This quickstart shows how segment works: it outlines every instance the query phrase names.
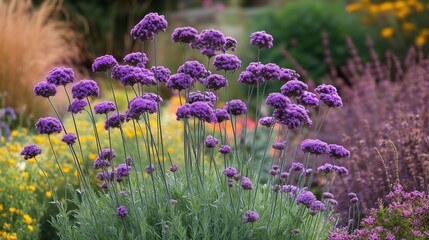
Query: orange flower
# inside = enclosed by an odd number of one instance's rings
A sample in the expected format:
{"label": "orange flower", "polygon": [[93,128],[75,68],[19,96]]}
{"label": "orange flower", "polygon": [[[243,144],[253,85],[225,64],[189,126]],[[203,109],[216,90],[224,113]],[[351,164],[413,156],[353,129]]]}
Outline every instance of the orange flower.
{"label": "orange flower", "polygon": [[382,29],[380,33],[381,37],[386,38],[390,38],[392,37],[394,33],[394,29],[391,27],[386,27]]}

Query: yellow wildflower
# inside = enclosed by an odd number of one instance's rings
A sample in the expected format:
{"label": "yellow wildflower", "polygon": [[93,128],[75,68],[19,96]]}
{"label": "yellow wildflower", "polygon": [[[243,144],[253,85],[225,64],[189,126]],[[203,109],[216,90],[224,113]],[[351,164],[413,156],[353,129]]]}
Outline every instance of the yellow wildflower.
{"label": "yellow wildflower", "polygon": [[31,163],[35,163],[37,161],[33,158],[31,159],[30,159],[26,162]]}
{"label": "yellow wildflower", "polygon": [[24,172],[23,171],[22,176],[24,179],[28,179],[29,175],[29,173],[28,172]]}
{"label": "yellow wildflower", "polygon": [[8,161],[8,165],[12,166],[16,165],[16,163],[13,159],[9,159]]}
{"label": "yellow wildflower", "polygon": [[45,193],[45,195],[47,198],[51,198],[52,196],[52,192],[48,191]]}
{"label": "yellow wildflower", "polygon": [[379,8],[380,12],[385,12],[392,11],[394,8],[394,4],[391,2],[383,2],[385,3],[381,3],[379,6]]}
{"label": "yellow wildflower", "polygon": [[8,223],[4,223],[3,228],[7,230],[10,230],[11,225]]}
{"label": "yellow wildflower", "polygon": [[3,238],[7,236],[7,233],[4,231],[0,231],[0,237],[4,237]]}
{"label": "yellow wildflower", "polygon": [[359,3],[350,3],[352,4],[348,4],[346,7],[346,11],[349,13],[357,12],[358,11],[362,9],[362,5]]}
{"label": "yellow wildflower", "polygon": [[16,233],[11,233],[13,234],[9,234],[7,237],[7,240],[17,240],[18,239]]}
{"label": "yellow wildflower", "polygon": [[416,28],[415,24],[414,24],[410,22],[404,22],[402,25],[402,29],[405,31],[411,31],[416,29]]}
{"label": "yellow wildflower", "polygon": [[29,225],[28,224],[27,228],[29,231],[33,231],[34,230],[33,226]]}
{"label": "yellow wildflower", "polygon": [[10,213],[15,213],[16,212],[16,208],[14,207],[10,207],[9,210]]}
{"label": "yellow wildflower", "polygon": [[385,38],[389,38],[393,36],[394,32],[394,29],[391,27],[386,27],[382,29],[380,33],[381,37]]}
{"label": "yellow wildflower", "polygon": [[3,213],[2,212],[1,217],[6,218],[7,217],[7,213]]}
{"label": "yellow wildflower", "polygon": [[69,173],[71,169],[70,167],[66,166],[65,165],[62,169],[65,174]]}
{"label": "yellow wildflower", "polygon": [[15,137],[18,136],[18,131],[17,130],[13,130],[10,135],[11,137]]}
{"label": "yellow wildflower", "polygon": [[3,211],[4,209],[3,204],[0,204],[0,211]]}
{"label": "yellow wildflower", "polygon": [[17,149],[19,148],[15,145],[10,145],[9,149],[11,153],[12,152],[19,150]]}
{"label": "yellow wildflower", "polygon": [[30,224],[32,222],[32,218],[27,214],[24,214],[23,217],[23,221],[28,224]]}
{"label": "yellow wildflower", "polygon": [[425,45],[426,41],[426,37],[422,35],[420,35],[416,38],[415,42],[417,46],[421,46]]}
{"label": "yellow wildflower", "polygon": [[20,190],[23,190],[24,188],[25,187],[21,185],[17,188]]}
{"label": "yellow wildflower", "polygon": [[91,160],[95,160],[97,156],[96,154],[92,153],[90,154],[89,155],[89,159]]}
{"label": "yellow wildflower", "polygon": [[26,189],[30,191],[35,191],[36,189],[37,188],[33,185],[30,185],[26,186]]}

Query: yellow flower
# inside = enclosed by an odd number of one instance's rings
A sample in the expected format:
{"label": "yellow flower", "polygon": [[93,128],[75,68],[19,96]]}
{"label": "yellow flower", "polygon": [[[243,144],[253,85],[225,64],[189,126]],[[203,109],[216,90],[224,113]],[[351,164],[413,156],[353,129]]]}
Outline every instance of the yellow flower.
{"label": "yellow flower", "polygon": [[7,233],[4,231],[0,231],[0,237],[4,237],[3,238],[7,236]]}
{"label": "yellow flower", "polygon": [[420,35],[416,38],[415,42],[417,46],[421,46],[425,45],[426,41],[426,40],[425,36],[421,35]]}
{"label": "yellow flower", "polygon": [[34,230],[33,226],[29,225],[28,224],[27,228],[29,231],[33,231]]}
{"label": "yellow flower", "polygon": [[167,152],[169,153],[173,153],[174,152],[174,148],[170,147],[168,147]]}
{"label": "yellow flower", "polygon": [[64,166],[62,169],[65,174],[66,172],[66,174],[70,172],[71,168],[67,166]]}
{"label": "yellow flower", "polygon": [[381,4],[380,4],[379,8],[380,12],[384,12],[391,11],[394,9],[394,4],[390,2],[385,2]]}
{"label": "yellow flower", "polygon": [[45,193],[45,195],[47,198],[51,198],[52,196],[52,192],[48,191]]}
{"label": "yellow flower", "polygon": [[383,28],[380,33],[381,37],[385,38],[389,38],[393,36],[394,32],[394,29],[391,27],[385,27],[387,28]]}
{"label": "yellow flower", "polygon": [[358,11],[362,9],[362,5],[359,3],[351,3],[352,4],[348,4],[346,7],[346,12],[351,13]]}
{"label": "yellow flower", "polygon": [[20,190],[23,190],[24,188],[25,187],[21,185],[17,188]]}
{"label": "yellow flower", "polygon": [[3,213],[2,212],[1,217],[6,218],[7,217],[7,213]]}
{"label": "yellow flower", "polygon": [[13,137],[19,136],[18,135],[18,131],[16,130],[14,130],[12,131],[10,136]]}
{"label": "yellow flower", "polygon": [[0,204],[0,211],[3,211],[4,209],[3,204]]}
{"label": "yellow flower", "polygon": [[31,159],[30,159],[26,162],[31,163],[35,163],[37,161],[33,158]]}
{"label": "yellow flower", "polygon": [[404,22],[402,25],[402,29],[405,31],[411,31],[416,29],[416,28],[415,24],[414,24],[410,22]]}
{"label": "yellow flower", "polygon": [[16,163],[13,159],[9,159],[8,161],[8,165],[12,166],[16,165]]}
{"label": "yellow flower", "polygon": [[407,4],[403,1],[396,1],[395,4],[395,8],[400,9],[406,8],[407,6]]}
{"label": "yellow flower", "polygon": [[16,212],[16,208],[14,207],[10,207],[9,210],[10,213],[15,213]]}
{"label": "yellow flower", "polygon": [[89,155],[89,159],[91,160],[95,160],[97,156],[96,154],[92,153],[90,154]]}
{"label": "yellow flower", "polygon": [[13,233],[7,236],[7,240],[17,240],[18,239],[16,235],[16,233]]}
{"label": "yellow flower", "polygon": [[36,189],[37,188],[33,185],[30,185],[26,186],[26,189],[30,191],[35,191]]}
{"label": "yellow flower", "polygon": [[11,225],[8,223],[4,223],[3,228],[7,230],[10,230]]}
{"label": "yellow flower", "polygon": [[24,214],[23,217],[23,221],[28,224],[30,224],[32,222],[32,218],[27,214]]}
{"label": "yellow flower", "polygon": [[28,179],[29,175],[29,173],[28,172],[24,172],[23,171],[22,176],[24,179]]}

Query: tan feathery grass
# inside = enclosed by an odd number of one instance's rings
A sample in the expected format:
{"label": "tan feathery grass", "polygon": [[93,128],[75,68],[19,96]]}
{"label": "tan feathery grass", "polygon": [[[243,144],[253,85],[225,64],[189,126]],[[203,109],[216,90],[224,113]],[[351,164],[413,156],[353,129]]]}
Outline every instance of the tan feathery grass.
{"label": "tan feathery grass", "polygon": [[52,0],[45,1],[38,7],[34,7],[31,0],[0,0],[0,92],[7,92],[6,106],[13,106],[18,112],[25,110],[24,115],[27,124],[42,114],[46,114],[47,109],[47,100],[33,97],[33,87],[37,82],[42,81],[50,69],[59,65],[71,65],[79,60],[79,50],[78,46],[79,35],[74,31],[68,23],[58,18],[61,11],[61,5],[58,1]]}

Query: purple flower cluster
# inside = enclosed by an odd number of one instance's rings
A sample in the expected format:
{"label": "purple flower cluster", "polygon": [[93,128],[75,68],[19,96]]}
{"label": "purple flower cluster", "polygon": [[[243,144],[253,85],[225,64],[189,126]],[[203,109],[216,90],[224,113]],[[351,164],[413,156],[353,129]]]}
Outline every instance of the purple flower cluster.
{"label": "purple flower cluster", "polygon": [[31,159],[42,153],[42,149],[36,145],[35,144],[32,144],[25,146],[20,155],[23,155],[25,160]]}
{"label": "purple flower cluster", "polygon": [[225,39],[225,43],[222,47],[221,49],[224,53],[228,50],[235,51],[237,47],[237,43],[236,39],[235,39],[231,37],[226,37]]}
{"label": "purple flower cluster", "polygon": [[210,92],[204,92],[204,94],[199,91],[195,92],[193,92],[189,93],[188,99],[188,103],[193,104],[191,103],[200,102],[205,102],[211,106],[211,107],[215,106],[217,100],[217,96],[214,93]]}
{"label": "purple flower cluster", "polygon": [[317,155],[319,155],[328,153],[329,149],[328,144],[318,139],[305,139],[301,144],[301,150],[305,152]]}
{"label": "purple flower cluster", "polygon": [[127,54],[123,59],[125,63],[135,66],[140,67],[145,67],[147,63],[149,60],[146,55],[145,53],[139,52],[134,52]]}
{"label": "purple flower cluster", "polygon": [[115,170],[116,170],[116,177],[118,182],[121,181],[122,178],[125,177],[129,176],[131,172],[131,167],[124,163],[122,163],[118,165]]}
{"label": "purple flower cluster", "polygon": [[264,65],[258,62],[251,62],[247,67],[245,71],[241,72],[238,79],[238,82],[241,83],[249,85],[257,85],[262,84],[265,80],[263,76],[263,73]]}
{"label": "purple flower cluster", "polygon": [[125,206],[122,205],[118,207],[116,211],[116,215],[120,217],[126,217],[128,214],[128,212]]}
{"label": "purple flower cluster", "polygon": [[96,82],[92,80],[82,80],[75,84],[74,84],[71,90],[73,98],[81,100],[87,97],[92,96],[98,97],[100,93],[100,90]]}
{"label": "purple flower cluster", "polygon": [[57,86],[61,85],[66,86],[66,85],[75,81],[75,75],[72,69],[71,68],[61,67],[56,67],[50,71],[46,77],[46,81],[51,84],[57,85]]}
{"label": "purple flower cluster", "polygon": [[163,102],[163,98],[160,96],[154,93],[148,92],[147,93],[143,93],[143,95],[141,97],[142,99],[154,101],[158,103],[162,103]]}
{"label": "purple flower cluster", "polygon": [[238,172],[237,171],[234,167],[228,167],[224,169],[223,174],[229,178],[233,178]]}
{"label": "purple flower cluster", "polygon": [[247,107],[245,103],[239,99],[234,99],[236,100],[232,100],[226,103],[225,108],[225,109],[229,114],[234,115],[236,116],[245,114],[247,111]]}
{"label": "purple flower cluster", "polygon": [[218,109],[215,109],[216,122],[219,123],[224,122],[222,121],[230,120],[230,114],[227,112],[228,111],[222,108]]}
{"label": "purple flower cluster", "polygon": [[193,80],[190,75],[182,73],[177,73],[172,75],[171,75],[166,84],[167,89],[168,88],[171,88],[179,90],[182,90],[190,88],[194,81]]}
{"label": "purple flower cluster", "polygon": [[281,93],[286,96],[292,97],[296,97],[300,96],[305,93],[304,92],[308,90],[308,85],[298,80],[293,80],[286,82],[281,88]]}
{"label": "purple flower cluster", "polygon": [[167,27],[168,27],[168,24],[163,15],[159,15],[156,13],[149,13],[132,29],[130,33],[131,35],[134,39],[138,39],[143,41],[147,40],[151,40],[153,39],[155,34],[159,32],[165,32]]}
{"label": "purple flower cluster", "polygon": [[223,154],[227,154],[231,152],[231,147],[228,145],[221,145],[218,150],[219,153]]}
{"label": "purple flower cluster", "polygon": [[251,44],[260,48],[271,48],[273,45],[273,39],[272,35],[269,34],[264,31],[257,31],[259,32],[255,32],[250,35],[250,42]]}
{"label": "purple flower cluster", "polygon": [[98,169],[106,168],[112,165],[111,164],[108,160],[103,159],[99,157],[97,157],[94,161],[93,165],[93,169],[97,170]]}
{"label": "purple flower cluster", "polygon": [[59,133],[62,131],[62,127],[61,123],[58,119],[51,117],[44,117],[46,118],[41,118],[36,122],[35,127],[37,132],[41,134],[48,134],[48,135],[52,134],[56,132]]}
{"label": "purple flower cluster", "polygon": [[155,101],[143,99],[139,97],[137,97],[132,99],[129,103],[129,107],[125,114],[126,115],[126,119],[133,119],[137,121],[139,120],[141,115],[145,113],[153,114],[153,113],[157,112],[158,108],[157,104]]}
{"label": "purple flower cluster", "polygon": [[178,107],[178,109],[176,111],[176,116],[177,120],[190,118],[191,116],[190,108],[190,104],[185,104]]}
{"label": "purple flower cluster", "polygon": [[277,150],[283,150],[286,146],[286,141],[279,141],[281,142],[277,142],[272,145],[272,149],[273,148]]}
{"label": "purple flower cluster", "polygon": [[319,103],[319,101],[316,95],[313,93],[306,91],[304,91],[304,93],[298,97],[297,98],[297,103],[301,104],[305,106],[318,107]]}
{"label": "purple flower cluster", "polygon": [[333,172],[334,168],[335,167],[331,164],[327,163],[323,165],[318,167],[317,170],[318,173],[322,173],[321,172],[328,174],[332,172]]}
{"label": "purple flower cluster", "polygon": [[88,104],[87,102],[83,100],[76,99],[67,107],[67,111],[72,113],[75,114],[81,113]]}
{"label": "purple flower cluster", "polygon": [[265,80],[279,80],[280,78],[281,71],[278,65],[277,65],[273,63],[267,63],[269,64],[265,64],[262,69],[262,75]]}
{"label": "purple flower cluster", "polygon": [[304,165],[301,163],[292,163],[291,168],[292,171],[302,171],[304,169]]}
{"label": "purple flower cluster", "polygon": [[203,81],[200,79],[204,79],[207,75],[207,71],[204,66],[204,65],[197,61],[193,60],[191,61],[187,61],[182,65],[179,67],[177,73],[183,73],[189,75],[195,81]]}
{"label": "purple flower cluster", "polygon": [[66,143],[68,145],[72,145],[76,143],[77,136],[75,135],[77,134],[72,133],[69,133],[65,134],[62,138],[62,142]]}
{"label": "purple flower cluster", "polygon": [[195,28],[191,27],[179,27],[174,30],[171,36],[171,39],[173,43],[183,43],[188,44],[194,41],[196,38],[198,34],[198,32]]}
{"label": "purple flower cluster", "polygon": [[149,70],[143,68],[137,67],[131,67],[122,69],[126,70],[122,72],[122,74],[119,79],[121,83],[125,86],[129,85],[132,86],[135,84],[139,83],[146,86],[154,85],[156,84],[156,80],[153,72]]}
{"label": "purple flower cluster", "polygon": [[301,76],[294,70],[285,68],[282,68],[280,71],[279,80],[285,82],[287,82],[293,80],[299,80],[297,79]]}
{"label": "purple flower cluster", "polygon": [[209,89],[217,90],[223,87],[224,87],[228,86],[228,82],[226,78],[224,76],[217,74],[212,74],[207,77],[208,78],[204,81],[204,85]]}
{"label": "purple flower cluster", "polygon": [[211,123],[216,121],[216,117],[214,111],[211,107],[207,102],[195,102],[189,105],[189,107],[190,115],[204,122],[206,122]]}
{"label": "purple flower cluster", "polygon": [[109,70],[118,64],[117,60],[111,55],[105,55],[103,56],[97,57],[94,61],[92,65],[92,68],[93,72],[105,72]]}
{"label": "purple flower cluster", "polygon": [[275,119],[272,117],[263,117],[259,119],[259,122],[262,126],[269,127],[273,126],[275,123]]}
{"label": "purple flower cluster", "polygon": [[40,83],[36,84],[33,91],[34,95],[43,97],[48,98],[55,95],[57,93],[57,89],[55,84],[53,84],[46,82],[38,82]]}
{"label": "purple flower cluster", "polygon": [[191,48],[194,48],[200,50],[201,54],[205,55],[209,57],[213,57],[216,53],[218,51],[222,50],[224,45],[226,42],[225,38],[222,32],[212,29],[205,29],[198,35],[194,41],[190,44]]}
{"label": "purple flower cluster", "polygon": [[223,70],[226,71],[234,71],[240,68],[241,66],[241,62],[238,58],[238,57],[232,54],[220,54],[215,56],[213,63],[214,66],[217,71]]}
{"label": "purple flower cluster", "polygon": [[114,159],[117,155],[116,154],[112,149],[108,148],[104,149],[103,148],[99,154],[99,158],[110,161]]}
{"label": "purple flower cluster", "polygon": [[350,151],[349,151],[342,146],[334,144],[330,144],[328,145],[329,149],[328,154],[331,158],[341,159],[339,158],[349,158],[350,156]]}
{"label": "purple flower cluster", "polygon": [[259,214],[257,212],[253,211],[249,211],[251,210],[247,211],[246,211],[242,220],[243,223],[251,223],[256,222],[259,218]]}
{"label": "purple flower cluster", "polygon": [[319,95],[319,99],[326,105],[331,108],[340,107],[344,106],[343,105],[342,100],[338,93],[336,88],[334,87],[335,86],[322,84],[318,86],[315,90]]}
{"label": "purple flower cluster", "polygon": [[295,129],[302,124],[306,124],[310,126],[312,123],[311,119],[309,117],[308,112],[303,106],[294,104],[290,104],[287,108],[283,109],[275,109],[272,116],[279,124],[287,125],[289,129]]}
{"label": "purple flower cluster", "polygon": [[119,128],[121,125],[126,119],[126,118],[125,114],[121,114],[120,112],[119,116],[117,113],[114,113],[108,117],[105,122],[104,127],[107,131],[108,130],[111,128]]}
{"label": "purple flower cluster", "polygon": [[275,108],[278,108],[283,109],[288,107],[291,103],[290,99],[287,97],[279,93],[271,93],[267,96],[266,100],[266,104]]}
{"label": "purple flower cluster", "polygon": [[316,201],[316,198],[314,194],[310,191],[303,191],[297,196],[296,200],[296,204],[302,204],[307,207],[310,208],[313,202]]}
{"label": "purple flower cluster", "polygon": [[163,66],[156,66],[158,67],[153,66],[151,69],[151,71],[159,82],[163,83],[167,83],[168,79],[170,78],[171,72],[169,69]]}
{"label": "purple flower cluster", "polygon": [[94,113],[97,114],[108,114],[108,113],[116,110],[116,107],[114,103],[110,101],[103,101],[94,105]]}
{"label": "purple flower cluster", "polygon": [[249,178],[245,177],[242,177],[241,181],[241,185],[244,190],[253,190],[254,188],[254,186],[252,182]]}
{"label": "purple flower cluster", "polygon": [[146,166],[145,168],[145,172],[149,174],[153,173],[155,171],[156,167],[154,164],[149,165],[151,166]]}
{"label": "purple flower cluster", "polygon": [[169,170],[173,173],[175,173],[178,169],[178,165],[175,164],[171,166]]}
{"label": "purple flower cluster", "polygon": [[219,140],[212,136],[213,135],[208,135],[205,140],[205,146],[208,148],[212,148],[216,147],[217,144],[219,144]]}

